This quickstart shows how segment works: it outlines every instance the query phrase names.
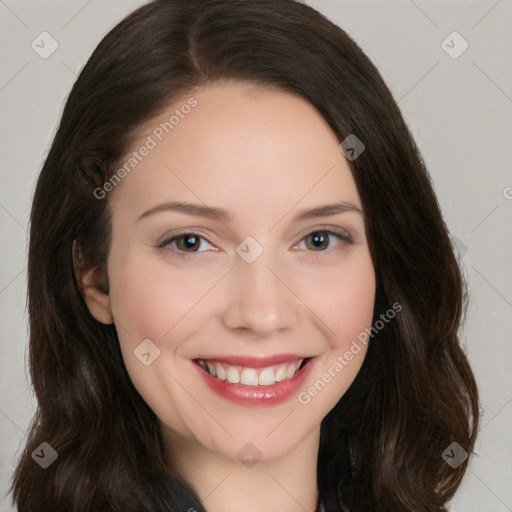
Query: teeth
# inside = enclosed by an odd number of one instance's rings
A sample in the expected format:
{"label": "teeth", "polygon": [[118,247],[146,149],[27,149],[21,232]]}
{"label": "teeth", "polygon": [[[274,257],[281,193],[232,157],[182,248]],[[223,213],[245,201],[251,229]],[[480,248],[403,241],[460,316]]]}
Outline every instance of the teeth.
{"label": "teeth", "polygon": [[261,369],[243,368],[233,366],[229,366],[222,363],[213,361],[197,360],[198,364],[211,375],[221,380],[227,381],[234,384],[238,383],[248,386],[268,386],[292,378],[299,369],[304,360],[301,359],[296,362],[278,365]]}
{"label": "teeth", "polygon": [[286,371],[285,367],[280,367],[275,376],[275,380],[276,382],[280,382],[283,381],[286,377]]}
{"label": "teeth", "polygon": [[223,366],[219,363],[216,363],[215,367],[216,371],[216,375],[218,378],[222,380],[226,380],[227,378],[226,371],[225,371]]}
{"label": "teeth", "polygon": [[227,381],[231,383],[239,383],[240,381],[240,377],[238,369],[232,366],[231,365],[228,369],[227,374]]}
{"label": "teeth", "polygon": [[257,371],[251,368],[245,368],[242,372],[240,379],[240,383],[244,385],[254,386],[258,385],[258,376]]}
{"label": "teeth", "polygon": [[215,377],[216,375],[215,367],[212,363],[208,362],[206,362],[207,367],[208,371],[211,375]]}
{"label": "teeth", "polygon": [[288,365],[286,372],[286,376],[287,378],[291,378],[295,373],[296,368],[295,367],[295,363]]}
{"label": "teeth", "polygon": [[274,371],[272,368],[268,368],[263,370],[260,374],[258,379],[259,385],[271,385],[275,383],[275,380]]}

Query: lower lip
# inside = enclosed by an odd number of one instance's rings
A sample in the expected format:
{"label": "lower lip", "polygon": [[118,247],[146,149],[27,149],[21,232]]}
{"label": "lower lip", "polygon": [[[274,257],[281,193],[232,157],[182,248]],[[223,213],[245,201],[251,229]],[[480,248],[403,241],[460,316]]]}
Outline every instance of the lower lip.
{"label": "lower lip", "polygon": [[264,386],[249,386],[227,382],[214,377],[195,363],[193,363],[202,378],[211,390],[222,397],[227,399],[239,405],[243,405],[255,407],[260,407],[276,405],[286,401],[293,395],[297,394],[304,382],[312,371],[313,363],[313,358],[310,358],[300,371],[291,378],[272,385]]}

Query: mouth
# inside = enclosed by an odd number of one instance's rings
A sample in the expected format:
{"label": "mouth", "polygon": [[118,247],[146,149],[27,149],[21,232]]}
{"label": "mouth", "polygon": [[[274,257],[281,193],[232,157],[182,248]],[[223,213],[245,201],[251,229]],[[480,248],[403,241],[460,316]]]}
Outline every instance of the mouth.
{"label": "mouth", "polygon": [[307,378],[311,373],[315,364],[316,357],[307,357],[287,355],[277,355],[275,356],[267,356],[216,358],[200,358],[192,360],[201,378],[215,394],[238,405],[253,407],[260,407],[276,405],[285,401],[297,394]]}
{"label": "mouth", "polygon": [[310,358],[302,358],[279,364],[271,365],[261,368],[246,367],[237,365],[233,365],[220,361],[215,360],[197,359],[193,361],[210,375],[215,378],[222,381],[233,384],[239,384],[245,386],[271,386],[277,383],[292,379],[307,363]]}

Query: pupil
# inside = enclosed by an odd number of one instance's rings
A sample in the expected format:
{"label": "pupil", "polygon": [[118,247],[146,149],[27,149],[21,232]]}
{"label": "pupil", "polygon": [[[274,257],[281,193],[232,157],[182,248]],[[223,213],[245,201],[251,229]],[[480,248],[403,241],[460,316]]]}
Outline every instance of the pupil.
{"label": "pupil", "polygon": [[328,246],[327,238],[326,234],[322,232],[319,232],[311,236],[312,243],[314,248],[319,249],[326,248],[326,241]]}
{"label": "pupil", "polygon": [[193,235],[185,235],[182,240],[183,240],[184,244],[183,244],[186,249],[191,249],[196,248],[198,242],[197,238]]}

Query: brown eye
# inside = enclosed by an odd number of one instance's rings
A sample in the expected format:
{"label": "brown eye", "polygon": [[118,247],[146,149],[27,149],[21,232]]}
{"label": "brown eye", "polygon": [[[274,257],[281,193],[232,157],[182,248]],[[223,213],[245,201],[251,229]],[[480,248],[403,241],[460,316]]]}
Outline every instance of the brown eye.
{"label": "brown eye", "polygon": [[193,234],[184,234],[176,238],[177,244],[177,248],[180,250],[194,252],[199,248],[200,244],[200,237]]}
{"label": "brown eye", "polygon": [[[353,240],[349,234],[340,228],[338,229],[317,229],[312,231],[301,240],[297,246],[300,250],[319,252],[326,252],[335,249],[337,245],[348,244],[352,244]],[[337,248],[341,249],[341,246]]]}
{"label": "brown eye", "polygon": [[323,251],[329,247],[330,237],[330,233],[326,231],[316,231],[311,233],[305,238],[306,242],[306,247],[311,250],[316,251]]}
{"label": "brown eye", "polygon": [[212,244],[205,238],[195,233],[184,233],[168,238],[157,244],[157,248],[170,247],[176,251],[188,253],[197,253],[206,251]]}

